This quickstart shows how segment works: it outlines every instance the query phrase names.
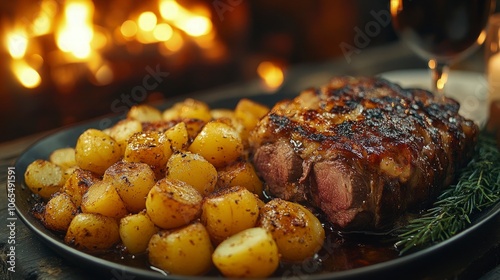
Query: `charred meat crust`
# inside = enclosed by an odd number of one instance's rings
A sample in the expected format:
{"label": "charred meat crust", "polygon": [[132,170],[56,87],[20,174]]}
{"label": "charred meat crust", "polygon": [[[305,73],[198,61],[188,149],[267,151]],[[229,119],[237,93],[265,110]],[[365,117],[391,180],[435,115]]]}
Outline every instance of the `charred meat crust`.
{"label": "charred meat crust", "polygon": [[437,99],[428,91],[417,89],[406,89],[385,80],[373,77],[337,77],[325,86],[305,91],[292,100],[285,100],[277,103],[252,132],[250,138],[255,166],[266,182],[268,192],[273,196],[295,201],[307,201],[322,210],[331,222],[343,228],[351,227],[369,229],[377,229],[392,223],[397,216],[407,209],[419,206],[433,199],[439,190],[452,182],[455,171],[470,159],[478,132],[478,127],[473,121],[465,119],[458,114],[459,104],[450,98]]}

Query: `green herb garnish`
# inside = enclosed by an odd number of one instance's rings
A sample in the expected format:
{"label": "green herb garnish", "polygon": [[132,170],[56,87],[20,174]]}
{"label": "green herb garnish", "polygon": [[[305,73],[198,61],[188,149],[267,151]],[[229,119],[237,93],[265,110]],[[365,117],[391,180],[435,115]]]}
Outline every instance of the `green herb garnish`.
{"label": "green herb garnish", "polygon": [[415,248],[419,248],[431,245],[447,239],[465,229],[471,222],[471,216],[476,213],[500,201],[500,152],[496,145],[495,138],[482,132],[479,137],[474,157],[464,169],[459,173],[458,181],[459,182],[446,188],[439,196],[431,208],[423,212],[421,216],[410,221],[407,225],[400,229],[398,237],[400,241],[396,243],[397,248],[400,248],[400,255]]}

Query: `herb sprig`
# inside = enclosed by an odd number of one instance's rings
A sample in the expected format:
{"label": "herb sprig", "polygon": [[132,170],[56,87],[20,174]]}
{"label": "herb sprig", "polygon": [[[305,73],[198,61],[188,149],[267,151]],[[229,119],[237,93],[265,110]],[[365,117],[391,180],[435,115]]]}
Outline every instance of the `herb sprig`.
{"label": "herb sprig", "polygon": [[439,196],[431,208],[427,210],[420,216],[410,221],[407,225],[400,229],[398,236],[400,241],[396,243],[396,247],[400,250],[401,255],[413,249],[428,246],[445,240],[460,232],[470,225],[472,215],[500,201],[500,152],[496,145],[495,138],[483,131],[479,137],[474,157],[464,169],[459,173],[458,181],[459,182],[446,188]]}

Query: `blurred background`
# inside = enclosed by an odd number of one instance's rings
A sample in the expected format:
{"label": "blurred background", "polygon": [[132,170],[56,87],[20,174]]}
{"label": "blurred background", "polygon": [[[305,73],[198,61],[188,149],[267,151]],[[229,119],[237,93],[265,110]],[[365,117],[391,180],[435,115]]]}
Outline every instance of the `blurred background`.
{"label": "blurred background", "polygon": [[[111,113],[116,113],[135,104],[161,100],[171,97],[259,79],[269,88],[279,87],[288,68],[300,64],[320,62],[343,56],[345,51],[354,51],[351,47],[363,44],[363,48],[371,48],[397,40],[395,33],[383,16],[388,14],[389,0],[300,0],[296,1],[274,0],[147,0],[143,1],[105,0],[20,0],[22,1],[0,1],[0,142],[6,141]],[[380,25],[377,34],[361,43],[355,33],[375,19]]]}

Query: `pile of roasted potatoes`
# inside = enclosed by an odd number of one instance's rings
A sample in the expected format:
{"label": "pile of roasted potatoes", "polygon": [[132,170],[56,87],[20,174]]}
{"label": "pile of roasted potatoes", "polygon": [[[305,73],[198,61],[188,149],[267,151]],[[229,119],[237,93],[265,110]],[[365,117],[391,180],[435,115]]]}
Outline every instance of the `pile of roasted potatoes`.
{"label": "pile of roasted potatoes", "polygon": [[187,275],[203,275],[215,269],[226,277],[266,277],[274,274],[281,261],[300,262],[314,256],[324,244],[325,232],[318,218],[304,206],[279,199],[264,200],[263,185],[249,158],[248,135],[270,108],[248,99],[241,99],[234,109],[212,109],[206,103],[192,99],[186,99],[163,111],[148,105],[138,105],[131,108],[124,119],[105,129],[89,129],[81,133],[74,147],[61,148],[52,152],[49,158],[36,160],[29,165],[25,173],[25,183],[42,201],[33,213],[48,229],[64,233],[64,243],[90,254],[108,253],[119,248],[121,254],[146,255],[151,265],[170,274]]}

